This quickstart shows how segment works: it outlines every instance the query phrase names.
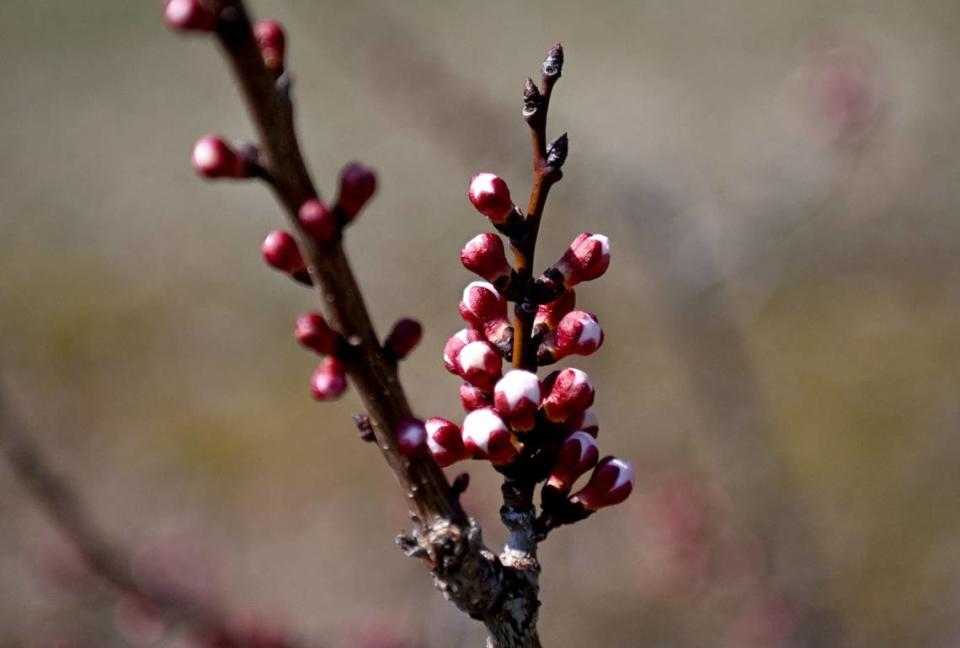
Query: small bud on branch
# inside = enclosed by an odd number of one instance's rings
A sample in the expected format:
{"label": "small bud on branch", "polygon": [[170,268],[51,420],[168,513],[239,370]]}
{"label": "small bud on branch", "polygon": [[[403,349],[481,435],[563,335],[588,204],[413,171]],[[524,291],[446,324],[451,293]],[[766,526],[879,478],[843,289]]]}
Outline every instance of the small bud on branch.
{"label": "small bud on branch", "polygon": [[602,459],[593,472],[587,485],[571,497],[571,502],[580,504],[590,510],[595,510],[622,502],[628,497],[632,490],[635,479],[634,469],[630,463],[614,457],[609,456]]}

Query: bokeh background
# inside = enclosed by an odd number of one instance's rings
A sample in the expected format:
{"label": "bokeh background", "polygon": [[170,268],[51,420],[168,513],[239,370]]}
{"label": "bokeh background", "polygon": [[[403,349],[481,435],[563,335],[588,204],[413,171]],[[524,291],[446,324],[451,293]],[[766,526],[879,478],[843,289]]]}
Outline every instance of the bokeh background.
{"label": "bokeh background", "polygon": [[[521,197],[530,180],[527,130],[519,115],[521,86],[556,40],[564,42],[568,61],[551,110],[551,133],[569,131],[572,145],[565,178],[551,194],[538,258],[547,263],[582,229],[610,234],[615,262],[603,280],[578,291],[581,306],[599,314],[607,339],[599,355],[578,362],[597,384],[601,450],[633,459],[641,479],[629,502],[555,534],[544,546],[542,634],[546,646],[791,646],[951,647],[960,644],[960,262],[960,76],[960,6],[948,0],[509,2],[255,0],[253,13],[285,22],[305,152],[321,188],[331,193],[339,166],[355,158],[378,168],[381,191],[347,238],[350,255],[380,332],[402,315],[421,318],[427,335],[401,372],[417,413],[458,418],[457,382],[440,366],[441,345],[460,325],[455,303],[470,275],[457,263],[459,246],[486,226],[465,200],[466,180],[478,170],[498,172]],[[418,563],[402,558],[391,538],[407,524],[402,497],[375,450],[358,442],[349,415],[360,408],[354,392],[333,406],[312,403],[306,383],[315,362],[292,340],[292,319],[311,305],[311,294],[264,267],[257,250],[264,234],[281,221],[263,186],[203,183],[189,169],[191,143],[207,131],[245,138],[251,131],[223,62],[209,39],[178,37],[162,27],[158,0],[4,0],[0,5],[0,142],[0,358],[3,388],[50,457],[90,502],[99,523],[155,570],[247,614],[337,648],[482,646],[482,629],[443,601]],[[64,544],[4,466],[0,468],[0,646],[179,646],[176,634],[131,619],[106,591],[88,585]],[[493,545],[501,543],[495,474],[478,462],[466,500]]]}

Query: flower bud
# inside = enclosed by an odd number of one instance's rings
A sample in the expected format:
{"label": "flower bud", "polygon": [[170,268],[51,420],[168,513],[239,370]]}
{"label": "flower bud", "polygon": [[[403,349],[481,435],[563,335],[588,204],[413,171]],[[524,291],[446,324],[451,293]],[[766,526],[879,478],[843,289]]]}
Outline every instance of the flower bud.
{"label": "flower bud", "polygon": [[594,389],[588,375],[579,369],[571,368],[566,368],[548,378],[549,390],[543,401],[544,413],[549,420],[556,423],[563,422],[579,414],[593,403],[594,397]]}
{"label": "flower bud", "polygon": [[388,335],[384,343],[385,350],[394,358],[398,360],[407,356],[416,346],[421,340],[423,331],[422,326],[418,320],[405,318],[398,321]]}
{"label": "flower bud", "polygon": [[216,21],[216,15],[204,6],[200,0],[167,0],[164,4],[164,21],[172,28],[184,31],[213,31]]}
{"label": "flower bud", "polygon": [[376,176],[373,170],[358,163],[350,163],[342,169],[339,182],[339,192],[337,203],[346,216],[347,220],[353,219],[376,191]]}
{"label": "flower bud", "polygon": [[562,444],[558,452],[557,457],[548,480],[547,485],[563,493],[568,492],[579,477],[596,465],[599,457],[599,451],[595,439],[584,431],[578,431],[570,435]]}
{"label": "flower bud", "polygon": [[509,464],[516,456],[517,451],[513,444],[510,431],[502,420],[492,409],[484,408],[472,412],[466,416],[462,428],[464,445],[468,453],[475,458],[486,459],[497,465]]}
{"label": "flower bud", "polygon": [[599,431],[599,421],[594,409],[591,407],[569,419],[567,423],[568,428],[571,432],[582,431],[587,433],[596,439]]}
{"label": "flower bud", "polygon": [[465,382],[460,387],[460,397],[462,406],[467,413],[478,409],[492,407],[493,400],[489,392],[487,392],[475,386]]}
{"label": "flower bud", "polygon": [[484,336],[477,330],[464,328],[459,331],[447,341],[444,348],[443,355],[443,359],[444,365],[448,372],[456,375],[460,375],[459,365],[457,363],[457,358],[461,349],[467,344],[471,342],[482,341]]}
{"label": "flower bud", "polygon": [[595,279],[603,274],[609,266],[610,260],[609,240],[606,236],[599,234],[591,234],[586,232],[579,235],[571,244],[565,252],[559,262],[553,266],[552,270],[561,275],[564,285],[568,288],[584,281]]}
{"label": "flower bud", "polygon": [[426,419],[425,426],[427,436],[426,440],[429,450],[440,467],[446,467],[469,456],[464,445],[460,428],[454,422],[438,417]]}
{"label": "flower bud", "polygon": [[574,309],[576,301],[575,291],[573,289],[563,290],[557,298],[552,301],[539,305],[534,321],[533,330],[534,335],[543,335],[557,327],[564,316]]}
{"label": "flower bud", "polygon": [[460,350],[456,361],[461,377],[468,382],[486,392],[490,392],[501,375],[502,357],[490,343],[482,341],[469,343]]}
{"label": "flower bud", "polygon": [[603,342],[604,335],[595,315],[582,311],[572,311],[563,317],[557,328],[544,339],[538,351],[538,361],[542,364],[547,364],[571,355],[589,355],[596,351]]}
{"label": "flower bud", "polygon": [[572,496],[571,501],[582,505],[589,510],[595,510],[622,502],[628,497],[632,490],[635,479],[634,469],[629,462],[610,456],[601,460],[594,470],[588,483],[585,487]]}
{"label": "flower bud", "polygon": [[474,176],[469,183],[468,197],[473,206],[495,224],[505,223],[510,215],[516,210],[511,197],[509,189],[504,180],[491,173],[481,173]]}
{"label": "flower bud", "polygon": [[523,370],[515,369],[508,372],[496,384],[494,390],[494,406],[497,413],[510,424],[511,428],[518,431],[530,431],[534,426],[536,414],[540,404],[541,396],[540,382],[535,373]]}
{"label": "flower bud", "polygon": [[338,227],[335,214],[317,197],[304,202],[298,213],[298,218],[305,231],[315,240],[319,242],[328,241],[334,237]]}
{"label": "flower bud", "polygon": [[507,303],[493,285],[484,281],[473,281],[465,288],[459,307],[461,317],[474,328],[483,330],[485,323],[506,320]]}
{"label": "flower bud", "polygon": [[402,455],[408,457],[424,456],[428,451],[427,444],[427,434],[424,423],[416,419],[409,419],[404,421],[400,424],[395,432],[394,437],[398,452]]}
{"label": "flower bud", "polygon": [[326,356],[321,362],[313,374],[310,381],[312,394],[316,400],[333,400],[341,396],[346,389],[347,385],[345,369],[342,363],[334,356]]}
{"label": "flower bud", "polygon": [[264,260],[271,266],[280,271],[293,275],[306,271],[305,265],[294,238],[287,232],[280,230],[275,230],[266,237],[261,249]]}
{"label": "flower bud", "polygon": [[511,267],[506,258],[504,246],[500,237],[492,233],[484,233],[476,236],[465,245],[460,254],[460,258],[464,267],[492,283],[502,288],[511,277]]}
{"label": "flower bud", "polygon": [[254,27],[254,35],[261,52],[265,67],[276,75],[283,71],[284,64],[285,42],[285,35],[281,24],[275,21],[260,21]]}
{"label": "flower bud", "polygon": [[192,164],[197,173],[209,179],[219,179],[224,178],[239,179],[251,177],[252,171],[249,162],[221,138],[214,135],[208,135],[198,140],[194,146],[192,156]]}
{"label": "flower bud", "polygon": [[305,347],[321,354],[332,354],[336,348],[338,336],[336,332],[332,330],[321,315],[315,312],[302,314],[296,319],[294,331],[296,339]]}

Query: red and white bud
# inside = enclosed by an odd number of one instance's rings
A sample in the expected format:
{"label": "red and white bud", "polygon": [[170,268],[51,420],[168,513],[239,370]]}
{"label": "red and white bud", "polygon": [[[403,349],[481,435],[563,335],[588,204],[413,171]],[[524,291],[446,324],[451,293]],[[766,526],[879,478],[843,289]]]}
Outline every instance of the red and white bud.
{"label": "red and white bud", "polygon": [[260,50],[266,69],[278,75],[283,70],[286,39],[283,28],[280,23],[273,21],[260,21],[254,27],[254,35]]}
{"label": "red and white bud", "polygon": [[459,374],[464,380],[485,391],[490,392],[501,375],[502,358],[495,348],[489,343],[485,341],[479,342],[470,342],[461,349],[457,357],[456,363],[459,369]]}
{"label": "red and white bud", "polygon": [[499,322],[506,319],[507,307],[507,302],[491,283],[484,281],[473,281],[463,291],[462,299],[459,305],[459,312],[464,321],[475,329],[484,330],[485,325],[490,322]]}
{"label": "red and white bud", "polygon": [[508,186],[503,179],[491,173],[481,173],[476,175],[471,179],[468,190],[468,197],[473,206],[495,224],[503,224],[516,209],[513,203]]}
{"label": "red and white bud", "polygon": [[261,250],[264,259],[269,265],[278,270],[293,275],[306,271],[306,267],[300,253],[295,240],[291,234],[281,230],[277,230],[269,233],[263,243]]}
{"label": "red and white bud", "polygon": [[388,353],[398,360],[404,358],[415,348],[422,338],[423,328],[419,321],[409,318],[405,318],[398,321],[388,335],[384,343],[384,347]]}
{"label": "red and white bud", "polygon": [[515,431],[530,431],[534,426],[536,414],[541,400],[541,389],[539,380],[535,373],[519,369],[515,369],[508,372],[496,384],[494,390],[494,407],[497,412]]}
{"label": "red and white bud", "polygon": [[467,452],[475,458],[488,459],[493,463],[499,465],[510,463],[518,455],[513,443],[511,434],[505,422],[491,408],[484,408],[472,412],[466,416],[462,428],[463,441]]}
{"label": "red and white bud", "polygon": [[459,331],[447,341],[444,348],[443,355],[443,362],[447,371],[456,375],[460,375],[460,369],[457,360],[460,350],[467,344],[471,342],[481,341],[484,339],[482,334],[478,330],[464,328]]}
{"label": "red and white bud", "polygon": [[580,355],[585,356],[594,353],[602,344],[604,337],[603,331],[598,322],[596,316],[588,312],[575,310],[567,314],[561,321],[555,330],[544,339],[538,352],[538,358],[542,363],[555,361],[571,355]]}
{"label": "red and white bud", "polygon": [[557,327],[564,316],[574,309],[576,301],[575,291],[572,289],[567,289],[560,294],[555,300],[539,306],[534,320],[533,331],[535,335],[543,335]]}
{"label": "red and white bud", "polygon": [[376,191],[376,176],[373,170],[359,163],[351,163],[344,167],[341,172],[339,182],[339,192],[337,203],[349,221],[354,218]]}
{"label": "red and white bud", "polygon": [[213,31],[216,21],[216,15],[212,12],[199,0],[166,0],[163,10],[165,23],[172,28],[185,31]]}
{"label": "red and white bud", "polygon": [[426,440],[428,448],[439,466],[445,467],[470,456],[464,445],[461,430],[455,423],[443,418],[435,417],[426,420],[425,427],[427,436]]}
{"label": "red and white bud", "polygon": [[460,387],[460,398],[462,406],[467,413],[471,412],[478,409],[491,407],[493,404],[493,399],[490,393],[468,383],[463,383]]}
{"label": "red and white bud", "polygon": [[416,419],[409,419],[400,423],[395,433],[394,438],[398,452],[404,456],[409,457],[423,456],[428,452],[427,441],[427,432],[424,423]]}
{"label": "red and white bud", "polygon": [[315,198],[305,201],[299,210],[298,217],[301,224],[308,234],[315,240],[319,242],[329,241],[336,234],[338,227],[336,216],[320,199]]}
{"label": "red and white bud", "polygon": [[588,375],[581,370],[573,368],[566,368],[548,378],[550,386],[542,405],[546,416],[550,421],[558,423],[563,422],[579,414],[593,404],[594,398],[594,389]]}
{"label": "red and white bud", "polygon": [[249,161],[221,138],[215,135],[209,135],[200,139],[195,143],[192,154],[192,164],[197,173],[207,178],[214,179],[228,178],[235,179],[249,178],[252,174],[252,169]]}
{"label": "red and white bud", "polygon": [[335,356],[327,356],[320,364],[312,375],[310,383],[313,397],[317,400],[332,400],[341,396],[346,389],[347,383],[345,369],[342,363]]}
{"label": "red and white bud", "polygon": [[476,236],[468,242],[461,251],[460,256],[461,261],[465,268],[492,283],[502,287],[511,276],[511,267],[507,260],[503,243],[499,236],[488,232]]}
{"label": "red and white bud", "polygon": [[603,274],[609,266],[610,260],[610,249],[608,237],[600,234],[591,234],[586,232],[579,235],[570,245],[553,269],[562,276],[564,285],[568,288],[582,282],[595,279]]}
{"label": "red and white bud", "polygon": [[633,467],[629,462],[610,456],[601,460],[593,472],[587,485],[572,496],[571,501],[583,505],[586,509],[595,510],[622,502],[628,497],[632,490],[635,480],[635,475]]}
{"label": "red and white bud", "polygon": [[336,349],[338,334],[331,329],[320,313],[310,312],[299,316],[295,322],[294,332],[297,340],[305,347],[321,354],[332,354]]}
{"label": "red and white bud", "polygon": [[599,430],[599,421],[594,409],[592,407],[585,410],[579,414],[571,418],[567,423],[568,427],[572,432],[579,431],[586,432],[594,438],[597,438]]}
{"label": "red and white bud", "polygon": [[599,450],[594,438],[584,431],[578,431],[570,435],[563,443],[558,452],[557,457],[546,485],[564,493],[569,491],[578,478],[596,465],[599,458]]}

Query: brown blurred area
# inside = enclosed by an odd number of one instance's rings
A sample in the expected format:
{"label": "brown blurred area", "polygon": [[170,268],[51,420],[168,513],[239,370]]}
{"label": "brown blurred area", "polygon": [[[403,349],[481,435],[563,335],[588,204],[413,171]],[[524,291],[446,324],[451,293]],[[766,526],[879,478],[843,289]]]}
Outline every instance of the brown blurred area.
{"label": "brown blurred area", "polygon": [[[253,13],[285,23],[303,143],[321,189],[331,194],[340,165],[355,158],[378,169],[381,190],[347,237],[352,260],[380,332],[402,315],[422,319],[426,337],[401,372],[417,413],[458,418],[457,382],[440,365],[441,345],[461,325],[455,303],[470,275],[457,263],[460,245],[486,227],[464,198],[467,179],[477,171],[496,171],[522,197],[529,182],[528,135],[519,114],[521,85],[555,40],[564,43],[568,60],[551,109],[551,133],[570,132],[571,152],[563,180],[551,193],[538,258],[547,264],[583,229],[610,234],[614,261],[606,277],[577,291],[581,307],[599,314],[607,339],[598,355],[579,362],[597,385],[601,451],[633,459],[641,479],[630,501],[553,535],[543,547],[541,635],[546,646],[871,646],[948,648],[960,644],[960,217],[959,6],[954,2],[690,2],[336,2],[251,0]],[[281,221],[263,186],[203,183],[189,169],[190,144],[207,131],[247,138],[251,131],[223,62],[208,39],[179,37],[163,28],[158,0],[6,0],[0,4],[0,141],[0,372],[4,388],[55,464],[76,483],[106,530],[142,554],[164,546],[179,575],[241,613],[252,612],[332,647],[364,648],[388,638],[430,648],[483,645],[482,629],[443,601],[420,566],[392,547],[393,535],[407,524],[403,500],[376,450],[359,442],[349,416],[360,408],[355,392],[334,405],[311,402],[307,382],[314,362],[291,338],[293,317],[312,306],[311,295],[263,266],[257,247]],[[54,532],[5,467],[0,468],[0,646],[178,646],[176,636],[130,631],[108,594],[76,585]],[[501,543],[495,473],[476,462],[466,502],[493,546]]]}

